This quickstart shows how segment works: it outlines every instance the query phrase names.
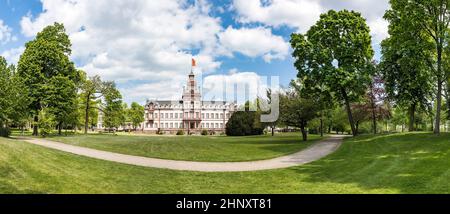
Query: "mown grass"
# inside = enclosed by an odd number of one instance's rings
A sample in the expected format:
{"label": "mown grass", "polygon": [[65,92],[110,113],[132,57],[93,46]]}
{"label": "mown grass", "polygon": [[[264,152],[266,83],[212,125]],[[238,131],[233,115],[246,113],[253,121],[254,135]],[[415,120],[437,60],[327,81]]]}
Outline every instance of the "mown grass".
{"label": "mown grass", "polygon": [[269,159],[294,153],[304,149],[321,138],[315,135],[310,135],[310,141],[306,142],[301,142],[301,134],[297,133],[286,133],[284,134],[278,134],[274,137],[270,136],[229,137],[223,136],[150,136],[120,135],[116,136],[105,134],[75,135],[63,136],[56,136],[49,138],[52,140],[78,146],[119,153],[148,157],[176,160],[219,162],[224,161],[230,162]]}
{"label": "mown grass", "polygon": [[307,165],[285,169],[254,172],[230,173],[208,173],[176,171],[138,167],[87,158],[52,150],[14,140],[0,138],[0,193],[7,193],[450,193],[450,135],[435,136],[426,133],[374,136],[364,136],[347,139],[341,148],[335,153],[323,159]]}

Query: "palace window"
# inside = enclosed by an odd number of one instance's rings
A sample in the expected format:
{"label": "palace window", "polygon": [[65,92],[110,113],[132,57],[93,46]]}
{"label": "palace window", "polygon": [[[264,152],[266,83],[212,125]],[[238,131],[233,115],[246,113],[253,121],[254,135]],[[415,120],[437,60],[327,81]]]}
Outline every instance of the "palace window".
{"label": "palace window", "polygon": [[214,114],[212,112],[211,117],[211,119],[214,119]]}
{"label": "palace window", "polygon": [[157,113],[153,114],[156,115],[154,117],[155,119],[158,118],[158,114]]}
{"label": "palace window", "polygon": [[170,123],[170,128],[173,128],[173,123]]}
{"label": "palace window", "polygon": [[205,115],[206,114],[202,113],[202,119],[205,119]]}
{"label": "palace window", "polygon": [[209,119],[209,113],[207,113],[206,116],[207,119]]}
{"label": "palace window", "polygon": [[209,123],[206,123],[206,128],[209,128]]}
{"label": "palace window", "polygon": [[175,118],[173,117],[173,113],[171,113],[170,116],[171,119]]}
{"label": "palace window", "polygon": [[222,112],[220,115],[220,119],[223,119],[224,118],[224,114]]}
{"label": "palace window", "polygon": [[199,119],[199,114],[200,113],[196,112],[196,119]]}
{"label": "palace window", "polygon": [[162,113],[161,112],[160,118],[163,119],[164,118],[164,114]]}
{"label": "palace window", "polygon": [[216,113],[216,117],[214,118],[219,119],[219,115],[220,114]]}
{"label": "palace window", "polygon": [[169,118],[169,114],[167,112],[165,115],[165,118],[169,119],[167,118]]}
{"label": "palace window", "polygon": [[220,126],[221,130],[223,127],[223,123],[221,123]]}

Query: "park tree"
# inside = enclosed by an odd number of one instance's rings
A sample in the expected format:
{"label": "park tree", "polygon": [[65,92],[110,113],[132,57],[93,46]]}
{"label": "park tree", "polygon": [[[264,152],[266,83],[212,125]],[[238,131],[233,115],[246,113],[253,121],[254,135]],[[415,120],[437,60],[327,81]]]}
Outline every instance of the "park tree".
{"label": "park tree", "polygon": [[23,128],[28,118],[27,111],[26,110],[28,106],[28,99],[25,86],[21,78],[17,75],[15,67],[16,66],[10,65],[7,63],[6,59],[0,56],[0,136],[9,136],[9,126],[13,123]]}
{"label": "park tree", "polygon": [[144,117],[145,111],[144,107],[135,102],[134,101],[131,105],[131,107],[129,110],[129,117],[135,131],[136,131],[137,127],[143,122],[144,122]]}
{"label": "park tree", "polygon": [[434,133],[440,135],[442,102],[444,84],[448,79],[449,72],[444,69],[445,49],[448,48],[449,41],[448,30],[450,22],[450,0],[391,0],[391,10],[387,13],[395,13],[397,19],[410,21],[410,27],[413,27],[416,32],[424,33],[433,42],[433,49],[432,53],[433,57],[433,61],[429,64],[433,77],[436,88],[436,108]]}
{"label": "park tree", "polygon": [[301,96],[301,92],[298,87],[295,87],[295,82],[291,82],[291,89],[280,95],[280,116],[282,123],[288,126],[300,128],[302,133],[302,137],[303,141],[307,141],[308,137],[308,133],[307,129],[308,127],[308,123],[319,116],[320,109],[316,108],[318,103],[315,100],[306,98]]}
{"label": "park tree", "polygon": [[[71,43],[63,25],[56,22],[54,25],[48,26],[38,33],[35,39],[25,44],[25,52],[21,56],[18,65],[18,73],[23,80],[27,89],[30,100],[29,110],[33,116],[34,120],[34,126],[33,135],[38,136],[39,113],[45,105],[55,113],[60,106],[67,107],[74,103],[72,98],[67,95],[73,95],[74,86],[79,79],[79,74],[75,68],[74,64],[70,61],[69,57],[71,53]],[[57,116],[60,121],[68,112]],[[57,97],[60,95],[54,94],[62,92],[64,97]],[[69,108],[61,109],[63,112]],[[68,90],[72,90],[69,94]]]}
{"label": "park tree", "polygon": [[413,19],[409,18],[404,14],[409,14],[398,1],[391,1],[392,5],[392,9],[387,11],[384,17],[389,21],[389,29],[390,37],[386,39],[382,42],[382,61],[380,65],[380,69],[386,90],[390,99],[396,102],[397,105],[403,106],[408,109],[409,119],[409,131],[415,131],[415,118],[416,112],[420,109],[425,109],[427,104],[432,97],[433,83],[433,72],[430,66],[433,60],[433,45],[431,42],[429,34],[424,30],[420,30],[422,26]]}
{"label": "park tree", "polygon": [[[107,96],[115,96],[114,93],[117,93],[114,82],[108,81],[102,81],[99,75],[87,77],[85,72],[81,72],[82,74],[82,80],[80,86],[80,95],[79,93],[81,107],[83,112],[84,133],[87,134],[88,132],[89,126],[93,127],[96,123],[98,118],[98,113],[103,111],[100,104],[102,100]],[[107,94],[112,93],[114,94]]]}
{"label": "park tree", "polygon": [[[279,99],[279,92],[274,91],[271,89],[267,89],[266,94],[267,98],[265,99],[259,99],[259,104],[262,110],[263,109],[265,110],[261,112],[265,114],[271,114],[271,111],[275,110],[271,108],[274,101],[273,99],[274,97],[278,97]],[[271,136],[274,136],[276,127],[280,124],[280,122],[279,117],[276,121],[270,122],[264,122],[264,124],[265,126],[270,128],[271,132]]]}
{"label": "park tree", "polygon": [[371,40],[370,31],[365,20],[360,13],[345,10],[337,12],[331,9],[328,13],[322,14],[319,21],[305,34],[293,34],[291,40],[291,45],[294,50],[293,55],[295,59],[295,66],[298,71],[298,78],[307,88],[309,83],[318,84],[323,86],[325,90],[329,91],[338,102],[344,103],[346,108],[353,135],[357,135],[351,108],[351,103],[358,100],[366,92],[373,70],[369,68],[374,52],[371,46]]}
{"label": "park tree", "polygon": [[122,119],[124,112],[122,102],[122,96],[118,90],[116,88],[115,84],[111,82],[110,81],[109,85],[104,92],[104,100],[102,112],[103,114],[103,120],[105,127],[110,129],[114,131],[123,123]]}

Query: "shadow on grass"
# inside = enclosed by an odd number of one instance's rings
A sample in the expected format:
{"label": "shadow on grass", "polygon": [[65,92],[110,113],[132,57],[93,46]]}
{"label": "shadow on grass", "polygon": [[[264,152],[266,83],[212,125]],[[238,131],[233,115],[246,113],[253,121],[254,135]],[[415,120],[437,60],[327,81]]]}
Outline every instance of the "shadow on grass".
{"label": "shadow on grass", "polygon": [[305,174],[307,178],[305,182],[318,183],[327,182],[345,184],[355,184],[361,188],[367,190],[384,189],[390,189],[402,193],[450,193],[450,134],[444,134],[440,136],[424,133],[419,133],[415,134],[405,134],[370,136],[363,136],[347,139],[342,147],[335,153],[322,160],[301,167],[291,168],[297,173]]}

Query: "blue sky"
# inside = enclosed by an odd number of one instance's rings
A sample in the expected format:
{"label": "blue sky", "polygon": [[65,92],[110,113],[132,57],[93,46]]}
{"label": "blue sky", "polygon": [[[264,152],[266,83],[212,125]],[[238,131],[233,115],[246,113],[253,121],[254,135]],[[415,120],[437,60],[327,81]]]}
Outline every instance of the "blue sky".
{"label": "blue sky", "polygon": [[227,85],[247,83],[262,92],[266,86],[263,76],[279,76],[281,85],[286,86],[296,75],[289,45],[290,34],[294,32],[305,32],[316,21],[321,13],[331,9],[351,9],[359,11],[366,17],[374,38],[374,47],[379,53],[379,42],[387,36],[387,24],[382,18],[384,12],[388,7],[387,1],[351,0],[342,1],[308,0],[221,0],[214,1],[202,0],[147,1],[143,0],[102,0],[96,1],[78,0],[0,0],[0,53],[12,63],[16,63],[25,43],[33,38],[43,27],[56,21],[64,23],[73,43],[73,52],[72,59],[80,69],[84,70],[90,75],[99,75],[104,79],[116,81],[126,102],[137,101],[143,104],[146,99],[175,99],[180,96],[182,86],[190,69],[190,58],[195,58],[199,64],[195,71],[203,76],[205,99],[219,98],[223,92],[218,89],[228,87]]}

